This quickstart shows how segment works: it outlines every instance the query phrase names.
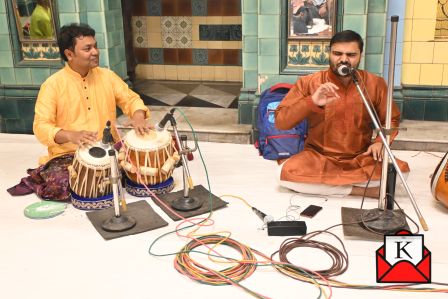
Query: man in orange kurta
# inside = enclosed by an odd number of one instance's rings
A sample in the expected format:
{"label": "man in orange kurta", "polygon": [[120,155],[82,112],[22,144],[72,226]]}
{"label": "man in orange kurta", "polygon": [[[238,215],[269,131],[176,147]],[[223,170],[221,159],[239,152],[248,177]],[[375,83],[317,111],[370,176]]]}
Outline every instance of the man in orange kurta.
{"label": "man in orange kurta", "polygon": [[[363,48],[362,38],[355,32],[349,30],[336,33],[330,42],[330,65],[329,69],[300,78],[280,104],[275,112],[276,126],[280,129],[290,129],[306,118],[308,120],[309,128],[304,150],[288,159],[281,165],[280,180],[281,185],[299,192],[321,194],[362,195],[369,177],[372,181],[366,191],[366,196],[379,197],[379,180],[381,176],[381,165],[376,165],[382,158],[382,143],[378,136],[372,143],[373,125],[371,119],[355,86],[350,75],[338,74],[338,67],[344,65],[357,69]],[[384,126],[387,106],[387,87],[383,78],[362,70],[355,70],[362,88]],[[393,102],[392,113],[392,127],[398,127],[400,116],[397,106]],[[401,170],[406,173],[410,171],[406,162],[397,160]]]}

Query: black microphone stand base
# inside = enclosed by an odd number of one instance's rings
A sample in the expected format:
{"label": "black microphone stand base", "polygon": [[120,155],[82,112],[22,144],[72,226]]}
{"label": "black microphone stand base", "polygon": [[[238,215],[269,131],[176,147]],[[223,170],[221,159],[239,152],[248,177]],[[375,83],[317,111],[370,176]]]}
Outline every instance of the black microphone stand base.
{"label": "black microphone stand base", "polygon": [[362,217],[364,220],[363,224],[366,228],[382,234],[391,234],[406,228],[407,226],[406,218],[402,210],[388,210],[390,209],[382,210],[376,208],[364,212]]}
{"label": "black microphone stand base", "polygon": [[133,217],[124,215],[120,215],[122,216],[114,216],[104,221],[101,226],[103,230],[110,232],[119,232],[127,230],[132,228],[136,225],[136,221]]}
{"label": "black microphone stand base", "polygon": [[399,210],[381,210],[377,208],[375,209],[363,209],[343,207],[341,209],[341,215],[343,227],[343,234],[347,237],[359,238],[360,239],[367,240],[384,241],[384,234],[392,234],[402,229],[410,230],[409,226],[406,221],[403,211]]}
{"label": "black microphone stand base", "polygon": [[203,201],[200,200],[196,198],[190,196],[186,197],[178,198],[171,203],[171,207],[176,210],[181,211],[192,211],[198,209],[203,205]]}

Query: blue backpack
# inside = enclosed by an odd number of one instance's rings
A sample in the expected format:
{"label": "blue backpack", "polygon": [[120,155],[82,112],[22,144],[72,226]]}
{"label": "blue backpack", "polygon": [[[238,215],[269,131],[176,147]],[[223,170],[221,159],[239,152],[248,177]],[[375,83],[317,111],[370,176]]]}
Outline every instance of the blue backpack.
{"label": "blue backpack", "polygon": [[307,136],[308,126],[306,119],[301,122],[294,128],[287,130],[280,130],[275,127],[275,117],[274,113],[277,107],[293,85],[284,83],[279,83],[262,92],[258,108],[258,115],[257,126],[259,134],[254,146],[259,150],[259,154],[263,156],[264,159],[273,160],[287,158],[303,150],[306,136]]}

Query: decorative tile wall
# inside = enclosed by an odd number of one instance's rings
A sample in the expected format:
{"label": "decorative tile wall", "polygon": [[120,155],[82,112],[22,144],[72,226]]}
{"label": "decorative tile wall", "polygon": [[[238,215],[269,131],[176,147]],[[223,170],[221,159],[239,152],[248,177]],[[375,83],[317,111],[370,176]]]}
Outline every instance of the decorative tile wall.
{"label": "decorative tile wall", "polygon": [[133,15],[136,16],[241,16],[241,0],[134,0],[134,8]]}
{"label": "decorative tile wall", "polygon": [[21,51],[22,51],[23,59],[29,61],[60,61],[60,57],[59,50],[57,43],[50,43],[32,42],[26,43],[28,42],[22,42],[22,46]]}
{"label": "decorative tile wall", "polygon": [[402,73],[402,84],[409,85],[448,86],[448,55],[446,54],[448,49],[448,41],[444,40],[434,40],[436,22],[436,18],[438,6],[438,1],[410,0],[406,2],[406,7],[404,23],[403,58]]}
{"label": "decorative tile wall", "polygon": [[168,16],[161,18],[161,28],[162,44],[164,48],[191,48],[192,40],[192,21],[191,17],[181,16],[183,17],[176,17]]}
{"label": "decorative tile wall", "polygon": [[133,42],[133,46],[137,48],[147,48],[149,44],[148,40],[147,27],[146,19],[145,17],[137,16],[133,16],[131,21],[132,23]]}
{"label": "decorative tile wall", "polygon": [[319,66],[328,66],[329,62],[329,42],[305,42],[292,42],[288,43],[288,66],[312,67]]}
{"label": "decorative tile wall", "polygon": [[[173,66],[186,66],[178,69],[181,73],[173,80],[214,80],[223,81],[233,79],[229,81],[241,80],[242,76],[236,72],[241,72],[242,58],[242,31],[241,4],[239,0],[135,0],[133,19],[139,20],[146,19],[140,24],[146,23],[146,31],[137,28],[137,23],[132,21],[133,32],[140,36],[147,35],[139,39],[143,41],[147,40],[147,45],[142,43],[135,45],[136,37],[134,37],[134,53],[138,63],[142,65],[137,75],[142,78],[166,78],[173,79],[174,75]],[[194,72],[190,76],[187,71]],[[155,66],[150,68],[148,65]]]}
{"label": "decorative tile wall", "polygon": [[[27,42],[22,47],[14,48],[17,38],[16,33],[11,24],[15,24],[14,16],[9,0],[0,0],[0,7],[0,132],[17,133],[32,133],[32,124],[34,116],[34,105],[40,85],[51,75],[63,67],[59,57],[59,51],[55,43],[41,43],[33,44],[33,51]],[[112,68],[121,78],[126,78],[126,66],[124,49],[123,24],[121,6],[121,0],[69,0],[65,1],[57,1],[60,25],[72,22],[86,22],[96,30],[96,36],[101,55],[100,66]],[[16,67],[19,62],[15,60],[15,55],[22,51],[27,60],[40,60],[32,63],[37,67]],[[146,54],[149,51],[145,47]]]}

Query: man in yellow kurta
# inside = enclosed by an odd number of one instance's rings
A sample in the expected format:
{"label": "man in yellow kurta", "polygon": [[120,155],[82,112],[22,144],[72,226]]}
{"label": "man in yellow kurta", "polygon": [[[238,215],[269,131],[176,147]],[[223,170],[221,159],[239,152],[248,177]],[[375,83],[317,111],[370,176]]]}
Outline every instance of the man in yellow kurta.
{"label": "man in yellow kurta", "polygon": [[[338,68],[343,65],[357,69],[363,48],[362,38],[355,32],[349,30],[336,33],[330,42],[330,65],[329,69],[300,78],[280,104],[275,112],[276,126],[280,129],[291,129],[305,118],[308,120],[309,128],[304,150],[285,161],[280,167],[280,185],[299,192],[317,194],[362,195],[370,176],[371,180],[365,196],[378,197],[381,172],[381,165],[374,166],[382,157],[382,144],[379,136],[372,142],[373,127],[370,117],[354,84],[350,75],[342,75],[338,73]],[[385,124],[387,97],[387,87],[383,78],[361,70],[355,70],[361,85],[383,125]],[[392,110],[392,127],[398,127],[400,114],[394,102]],[[406,162],[397,160],[402,172],[410,172]]]}
{"label": "man in yellow kurta", "polygon": [[64,68],[47,79],[42,85],[36,102],[33,129],[37,139],[48,148],[48,155],[40,158],[41,167],[28,171],[29,177],[23,178],[20,184],[7,190],[14,195],[20,195],[34,192],[42,199],[69,200],[68,173],[67,168],[72,162],[73,154],[79,146],[86,146],[94,143],[101,139],[104,127],[108,121],[114,122],[116,118],[116,106],[118,105],[124,113],[130,117],[130,125],[134,127],[139,136],[149,132],[151,126],[147,120],[149,116],[149,110],[137,94],[129,89],[128,85],[114,73],[107,69],[98,67],[99,61],[99,52],[95,38],[95,31],[87,25],[81,24],[72,24],[61,28],[58,38],[58,44],[62,58],[67,62]]}
{"label": "man in yellow kurta", "polygon": [[36,103],[33,129],[38,140],[48,147],[48,156],[40,158],[40,164],[44,163],[56,156],[75,151],[77,147],[86,144],[90,144],[102,138],[102,131],[108,120],[113,122],[116,118],[116,105],[120,107],[123,112],[131,118],[131,123],[141,135],[150,128],[145,120],[149,115],[149,111],[137,93],[129,89],[128,85],[113,72],[107,69],[98,67],[99,61],[99,52],[95,38],[95,31],[86,25],[72,25],[61,27],[58,43],[61,55],[67,63],[64,68],[53,75],[42,84]]}

